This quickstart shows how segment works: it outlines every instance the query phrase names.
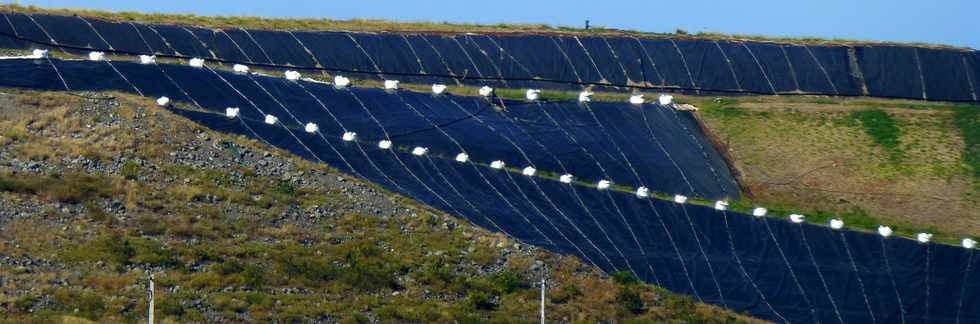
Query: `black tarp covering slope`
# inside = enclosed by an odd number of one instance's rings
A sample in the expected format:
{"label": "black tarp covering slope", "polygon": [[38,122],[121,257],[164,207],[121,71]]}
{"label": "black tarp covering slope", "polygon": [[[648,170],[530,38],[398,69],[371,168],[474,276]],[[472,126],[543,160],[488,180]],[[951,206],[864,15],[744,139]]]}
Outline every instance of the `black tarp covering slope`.
{"label": "black tarp covering slope", "polygon": [[119,23],[90,18],[5,12],[0,24],[0,46],[14,48],[48,47],[55,44],[70,47],[69,52],[80,53],[89,50],[118,51],[125,54],[153,54],[212,59],[227,63],[260,64],[275,68],[314,69],[366,78],[388,78],[420,83],[457,81],[474,85],[517,88],[542,87],[569,89],[590,85],[606,88],[663,88],[673,91],[746,94],[814,94],[852,96],[868,95],[881,97],[976,102],[980,67],[973,63],[977,51],[885,45],[794,45],[749,41],[670,38],[644,39],[629,36],[607,37],[600,36],[432,34],[272,31],[235,28],[224,30],[153,24]]}
{"label": "black tarp covering slope", "polygon": [[[644,280],[701,300],[780,322],[909,322],[964,323],[980,321],[980,283],[976,251],[939,244],[921,244],[902,238],[885,238],[870,234],[719,211],[707,207],[637,198],[633,195],[491,169],[483,164],[453,162],[454,154],[465,149],[477,162],[500,158],[513,165],[531,164],[554,173],[570,170],[629,183],[638,178],[654,189],[682,190],[693,186],[697,195],[735,190],[717,157],[686,115],[654,105],[639,107],[609,103],[586,106],[564,102],[533,104],[507,102],[507,111],[495,112],[483,99],[361,89],[337,90],[325,85],[183,67],[40,59],[0,61],[0,85],[39,89],[108,90],[134,91],[199,103],[204,110],[172,110],[214,130],[250,136],[371,181],[489,229],[503,232],[524,242],[579,257],[607,271],[632,271]],[[386,134],[398,145],[430,147],[430,155],[416,156],[397,150],[381,150],[374,144]],[[220,114],[227,105],[241,107],[241,117],[232,119]],[[357,130],[361,141],[345,142],[339,138],[343,130]],[[303,131],[301,123],[316,121],[322,132],[313,135]],[[261,121],[265,113],[277,115],[282,123],[270,126]]]}

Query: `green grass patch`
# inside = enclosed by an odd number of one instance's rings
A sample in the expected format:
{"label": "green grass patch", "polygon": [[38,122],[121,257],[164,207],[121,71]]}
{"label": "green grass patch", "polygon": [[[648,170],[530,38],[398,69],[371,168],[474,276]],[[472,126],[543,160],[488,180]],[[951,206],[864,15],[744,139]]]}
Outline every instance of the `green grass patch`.
{"label": "green grass patch", "polygon": [[954,124],[961,132],[965,143],[964,158],[965,162],[972,171],[977,188],[980,189],[980,107],[974,106],[956,107],[953,112],[953,120]]}
{"label": "green grass patch", "polygon": [[891,160],[897,160],[901,158],[902,154],[899,137],[901,135],[901,131],[894,118],[884,111],[877,109],[859,111],[851,113],[850,117],[862,126],[866,133],[879,145],[885,148],[889,152]]}
{"label": "green grass patch", "polygon": [[108,198],[119,192],[109,180],[103,177],[98,177],[77,173],[67,173],[65,174],[54,174],[44,177],[40,177],[33,175],[16,175],[8,174],[0,175],[0,191],[19,193],[39,196],[44,199],[66,203],[80,203],[99,198]]}

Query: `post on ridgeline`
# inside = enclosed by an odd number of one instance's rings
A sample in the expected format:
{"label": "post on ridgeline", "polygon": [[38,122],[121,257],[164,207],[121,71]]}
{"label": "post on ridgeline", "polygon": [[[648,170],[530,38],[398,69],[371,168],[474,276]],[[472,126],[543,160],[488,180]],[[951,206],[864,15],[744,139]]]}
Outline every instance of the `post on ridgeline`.
{"label": "post on ridgeline", "polygon": [[541,289],[541,294],[540,315],[540,323],[543,324],[545,323],[545,280],[546,279],[542,278],[540,283]]}
{"label": "post on ridgeline", "polygon": [[585,20],[585,29],[588,30],[590,29],[590,22],[589,20]]}
{"label": "post on ridgeline", "polygon": [[154,301],[155,297],[154,290],[154,278],[153,274],[148,272],[148,289],[147,293],[148,303],[148,324],[154,324]]}

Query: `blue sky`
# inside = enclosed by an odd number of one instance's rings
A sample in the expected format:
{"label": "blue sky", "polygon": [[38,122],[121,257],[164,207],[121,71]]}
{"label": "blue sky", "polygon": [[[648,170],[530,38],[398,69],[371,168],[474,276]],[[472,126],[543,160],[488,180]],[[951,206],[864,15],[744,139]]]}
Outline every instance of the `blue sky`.
{"label": "blue sky", "polygon": [[360,0],[351,1],[325,0],[254,1],[246,0],[164,0],[160,1],[108,0],[22,0],[18,3],[50,7],[81,7],[104,10],[179,13],[191,13],[201,15],[246,15],[276,17],[324,17],[336,19],[363,18],[379,18],[407,21],[440,21],[482,23],[543,23],[555,25],[581,26],[587,18],[595,25],[655,32],[668,32],[679,28],[692,32],[702,31],[775,36],[813,36],[827,38],[935,43],[980,48],[980,25],[976,16],[980,9],[980,1],[972,0],[832,0],[810,1],[776,0],[706,1],[690,0],[662,1],[624,0],[620,1],[602,0],[583,1],[569,0],[530,1],[526,0],[382,1]]}

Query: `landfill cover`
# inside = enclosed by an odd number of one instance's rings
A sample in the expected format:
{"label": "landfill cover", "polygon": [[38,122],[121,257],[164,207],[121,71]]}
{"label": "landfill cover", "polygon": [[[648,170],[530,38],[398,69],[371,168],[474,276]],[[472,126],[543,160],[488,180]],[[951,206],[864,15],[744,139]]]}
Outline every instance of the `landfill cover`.
{"label": "landfill cover", "polygon": [[[627,270],[643,280],[703,301],[779,322],[909,322],[980,323],[980,281],[975,250],[808,224],[755,216],[653,197],[639,197],[632,190],[644,186],[655,192],[713,199],[738,199],[739,186],[690,114],[655,104],[552,102],[521,102],[444,94],[362,88],[338,88],[321,83],[179,65],[100,61],[73,61],[45,58],[0,60],[0,86],[62,91],[124,91],[154,98],[166,96],[180,105],[163,107],[217,131],[242,134],[359,177],[518,240],[561,253],[575,255],[609,273]],[[601,191],[595,184],[606,179],[612,187]],[[571,184],[561,181],[563,173],[575,176]]]}
{"label": "landfill cover", "polygon": [[155,55],[185,60],[195,58],[276,69],[294,69],[326,72],[370,79],[394,79],[414,83],[483,84],[505,88],[543,88],[576,89],[584,85],[613,90],[654,89],[700,94],[757,94],[863,96],[928,100],[977,102],[980,91],[980,52],[965,49],[879,44],[848,44],[844,45],[768,42],[733,39],[718,40],[663,36],[534,34],[450,34],[383,32],[278,31],[236,28],[220,29],[130,22],[118,22],[92,18],[31,13],[0,12],[0,48],[43,48],[83,55],[91,51],[131,55]]}

